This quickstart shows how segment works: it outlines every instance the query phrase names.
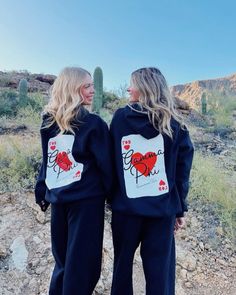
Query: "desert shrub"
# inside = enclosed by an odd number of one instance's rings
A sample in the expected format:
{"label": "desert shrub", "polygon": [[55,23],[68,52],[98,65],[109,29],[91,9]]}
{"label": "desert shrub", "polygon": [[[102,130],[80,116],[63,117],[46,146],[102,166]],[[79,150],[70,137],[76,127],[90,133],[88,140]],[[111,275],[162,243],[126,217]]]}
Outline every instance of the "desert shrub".
{"label": "desert shrub", "polygon": [[17,113],[18,100],[17,98],[18,96],[16,91],[10,90],[4,90],[0,92],[0,116],[5,116],[12,117],[16,115]]}
{"label": "desert shrub", "polygon": [[231,237],[235,238],[236,214],[236,182],[231,174],[226,174],[219,165],[218,165],[214,156],[203,156],[200,152],[196,152],[194,157],[193,166],[191,173],[191,181],[190,198],[196,198],[201,200],[215,205],[216,214],[218,215],[226,231]]}
{"label": "desert shrub", "polygon": [[35,111],[31,106],[27,106],[29,107],[19,109],[17,115],[14,120],[14,121],[17,126],[20,125],[25,125],[27,128],[28,129],[32,131],[36,131],[39,130],[41,122],[41,113],[37,111]]}
{"label": "desert shrub", "polygon": [[[46,101],[42,94],[38,93],[29,94],[23,98],[21,98],[21,102],[20,103],[19,95],[16,91],[10,90],[4,90],[0,92],[0,117],[4,116],[9,117],[15,117],[19,115],[21,116],[24,111],[24,109],[29,110],[29,109],[35,112],[36,113],[41,113],[45,104],[46,104]],[[23,96],[23,94],[20,95]]]}
{"label": "desert shrub", "polygon": [[31,93],[25,97],[25,103],[23,104],[18,103],[18,113],[20,113],[21,109],[30,109],[37,113],[41,113],[46,103],[46,101],[43,96],[42,94],[38,93]]}
{"label": "desert shrub", "polygon": [[34,137],[30,137],[22,139],[22,137],[5,135],[6,136],[2,136],[2,140],[0,144],[0,191],[4,192],[11,191],[32,189],[34,188],[36,175],[38,174],[39,167],[41,160],[41,156],[40,141],[35,139]]}
{"label": "desert shrub", "polygon": [[108,91],[104,91],[103,96],[103,106],[106,106],[106,104],[114,101],[118,99],[119,99],[117,95],[115,93]]}
{"label": "desert shrub", "polygon": [[125,106],[128,102],[128,100],[126,99],[118,99],[120,98],[117,99],[113,101],[108,102],[105,106],[106,109],[112,113],[114,113],[117,109]]}
{"label": "desert shrub", "polygon": [[11,75],[8,73],[4,73],[6,74],[1,75],[0,80],[0,87],[8,87],[11,82]]}
{"label": "desert shrub", "polygon": [[226,135],[233,128],[234,122],[233,116],[233,111],[236,110],[236,96],[219,94],[220,93],[214,92],[209,94],[208,95],[208,109],[207,114],[212,118],[214,125],[212,129],[212,131],[222,136]]}
{"label": "desert shrub", "polygon": [[105,122],[109,125],[112,119],[112,114],[106,109],[102,108],[100,111],[99,115],[102,117]]}
{"label": "desert shrub", "polygon": [[46,100],[41,93],[33,93],[29,95],[28,107],[29,106],[31,106],[34,111],[40,113],[41,113],[44,107],[47,102]]}

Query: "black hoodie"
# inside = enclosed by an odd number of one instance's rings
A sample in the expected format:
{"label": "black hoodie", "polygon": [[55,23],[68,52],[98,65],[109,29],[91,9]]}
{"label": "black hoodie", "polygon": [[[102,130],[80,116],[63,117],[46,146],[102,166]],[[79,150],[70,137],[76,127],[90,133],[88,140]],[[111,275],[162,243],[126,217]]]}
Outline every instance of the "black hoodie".
{"label": "black hoodie", "polygon": [[189,187],[189,177],[193,156],[193,146],[190,139],[188,130],[186,128],[182,129],[179,123],[175,120],[171,118],[171,127],[173,131],[173,139],[166,135],[159,134],[150,122],[147,113],[141,110],[139,104],[134,104],[117,110],[111,123],[111,132],[116,164],[116,185],[112,200],[112,210],[119,211],[128,214],[133,214],[152,217],[171,216],[171,215],[182,216],[187,209],[186,199]]}
{"label": "black hoodie", "polygon": [[[72,122],[75,134],[67,133],[60,136],[58,127],[55,123],[49,128],[40,128],[43,157],[43,161],[36,185],[35,192],[36,202],[39,203],[44,200],[53,203],[63,203],[96,197],[108,197],[111,189],[112,183],[111,141],[109,131],[107,125],[99,116],[90,113],[83,108],[78,116]],[[42,127],[47,123],[49,116],[45,115],[43,119]]]}

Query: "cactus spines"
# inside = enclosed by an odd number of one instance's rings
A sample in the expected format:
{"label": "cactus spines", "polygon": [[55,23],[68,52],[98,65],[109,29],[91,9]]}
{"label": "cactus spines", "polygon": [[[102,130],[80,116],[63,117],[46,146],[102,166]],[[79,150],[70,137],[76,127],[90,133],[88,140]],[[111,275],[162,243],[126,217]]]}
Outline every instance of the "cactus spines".
{"label": "cactus spines", "polygon": [[99,113],[101,108],[102,108],[103,102],[103,75],[102,70],[100,67],[96,67],[95,71],[94,72],[93,79],[94,77],[94,83],[95,93],[93,103],[93,111],[97,113]]}
{"label": "cactus spines", "polygon": [[28,99],[27,95],[28,89],[27,80],[25,79],[21,79],[19,83],[19,103],[20,107],[26,107]]}
{"label": "cactus spines", "polygon": [[201,99],[202,114],[205,115],[207,112],[207,104],[206,95],[207,94],[203,93]]}

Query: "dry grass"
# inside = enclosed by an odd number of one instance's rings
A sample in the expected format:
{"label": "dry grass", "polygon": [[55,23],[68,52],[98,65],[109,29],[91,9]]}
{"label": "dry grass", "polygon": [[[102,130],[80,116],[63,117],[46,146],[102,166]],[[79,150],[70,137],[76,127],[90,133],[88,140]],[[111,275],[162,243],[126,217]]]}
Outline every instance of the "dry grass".
{"label": "dry grass", "polygon": [[35,179],[39,166],[41,159],[41,153],[40,142],[39,138],[33,136],[5,135],[1,135],[0,152],[0,191],[4,192],[11,191],[15,191],[25,189],[33,189],[35,183]]}
{"label": "dry grass", "polygon": [[191,176],[191,181],[190,198],[199,198],[205,202],[209,202],[215,205],[216,211],[224,227],[233,240],[235,238],[236,218],[236,185],[235,174],[231,175],[224,170],[217,164],[216,159],[212,156],[203,156],[201,153],[197,152],[195,154]]}

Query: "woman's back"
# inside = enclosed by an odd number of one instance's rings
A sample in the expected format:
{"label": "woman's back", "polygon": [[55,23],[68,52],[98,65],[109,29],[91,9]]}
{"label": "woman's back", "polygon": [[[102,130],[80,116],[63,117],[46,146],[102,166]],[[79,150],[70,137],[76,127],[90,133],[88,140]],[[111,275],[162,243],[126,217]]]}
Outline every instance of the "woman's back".
{"label": "woman's back", "polygon": [[[189,152],[189,165],[191,166],[192,153],[191,155],[192,146],[187,129],[182,129],[180,123],[173,119],[171,121],[171,127],[173,131],[173,138],[171,139],[168,135],[160,133],[150,122],[147,112],[136,103],[120,109],[114,115],[111,125],[111,132],[113,139],[115,151],[117,177],[119,181],[113,200],[113,209],[119,211],[131,214],[156,217],[161,216],[168,216],[182,212],[182,199],[177,190],[178,177],[181,177],[181,166],[179,166],[179,153],[183,144],[188,155]],[[188,164],[188,160],[185,156],[185,163]],[[119,128],[115,127],[119,124]]]}
{"label": "woman's back", "polygon": [[[46,174],[45,181],[48,189],[46,193],[46,200],[51,203],[61,203],[79,200],[80,199],[96,197],[102,197],[110,190],[111,184],[111,173],[109,156],[110,152],[110,145],[107,125],[99,116],[90,113],[84,109],[83,114],[74,121],[75,125],[80,126],[74,129],[74,134],[68,132],[60,134],[56,123],[49,127],[41,129],[42,146],[44,157],[44,164],[48,167],[44,170]],[[99,144],[108,157],[103,157],[101,151],[99,151]],[[48,116],[44,116],[43,126],[47,122]],[[36,187],[36,191],[40,188]]]}

